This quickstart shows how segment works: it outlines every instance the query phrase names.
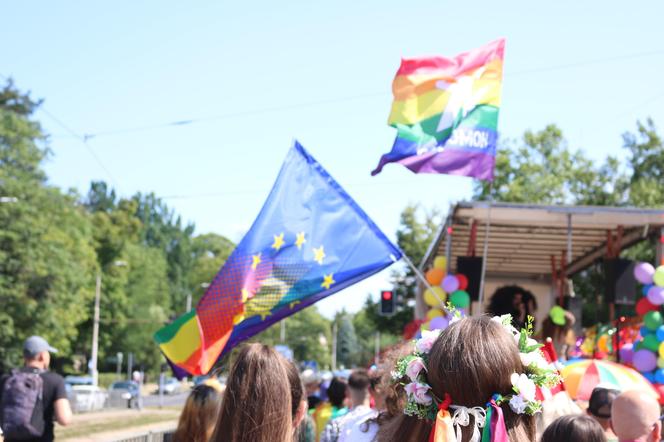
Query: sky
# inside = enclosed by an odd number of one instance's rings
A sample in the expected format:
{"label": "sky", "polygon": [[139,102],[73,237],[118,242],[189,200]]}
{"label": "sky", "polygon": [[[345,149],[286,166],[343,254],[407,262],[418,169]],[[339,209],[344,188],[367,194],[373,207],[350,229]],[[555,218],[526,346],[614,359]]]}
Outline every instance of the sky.
{"label": "sky", "polygon": [[[386,124],[391,102],[391,83],[402,57],[429,55],[451,56],[505,36],[505,76],[498,128],[502,138],[519,138],[527,129],[538,130],[553,122],[562,128],[571,149],[582,149],[597,162],[609,155],[624,157],[621,134],[636,127],[636,121],[652,116],[661,133],[664,126],[664,27],[664,2],[653,0],[637,2],[563,0],[554,2],[349,1],[227,2],[124,1],[102,2],[28,0],[3,4],[3,25],[0,30],[0,75],[13,78],[18,87],[45,101],[36,116],[50,135],[51,156],[45,166],[51,184],[85,194],[92,180],[106,180],[124,197],[139,192],[156,192],[186,220],[195,224],[197,233],[216,232],[238,242],[261,208],[293,139],[299,140],[393,240],[402,209],[412,203],[446,213],[452,203],[468,199],[472,193],[472,179],[442,175],[416,175],[398,165],[388,165],[378,177],[369,176],[382,154],[390,150],[396,131]],[[357,311],[367,296],[390,286],[389,269],[318,304],[326,317],[341,309]]]}

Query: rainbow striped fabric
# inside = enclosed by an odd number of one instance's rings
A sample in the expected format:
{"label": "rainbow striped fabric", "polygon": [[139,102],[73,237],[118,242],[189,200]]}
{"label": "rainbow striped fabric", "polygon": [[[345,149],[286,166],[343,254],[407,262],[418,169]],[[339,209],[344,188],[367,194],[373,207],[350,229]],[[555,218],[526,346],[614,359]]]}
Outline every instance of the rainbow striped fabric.
{"label": "rainbow striped fabric", "polygon": [[378,174],[386,163],[399,162],[415,173],[443,173],[473,177],[486,180],[493,180],[497,134],[497,123],[500,103],[505,39],[499,39],[480,48],[460,54],[453,58],[433,57],[403,59],[393,83],[394,100],[388,123],[397,129],[397,136],[391,151],[383,156],[372,175]]}

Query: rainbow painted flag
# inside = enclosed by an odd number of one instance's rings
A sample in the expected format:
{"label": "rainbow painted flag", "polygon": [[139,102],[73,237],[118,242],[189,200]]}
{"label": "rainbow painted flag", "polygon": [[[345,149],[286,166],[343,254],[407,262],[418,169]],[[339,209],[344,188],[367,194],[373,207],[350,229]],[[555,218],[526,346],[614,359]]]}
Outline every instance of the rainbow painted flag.
{"label": "rainbow painted flag", "polygon": [[391,151],[383,156],[372,175],[378,174],[387,163],[399,162],[415,173],[441,173],[468,176],[491,181],[494,173],[498,115],[500,103],[505,39],[499,39],[480,48],[460,54],[453,58],[433,57],[403,59],[393,83],[394,100],[388,124],[397,129],[397,136]]}
{"label": "rainbow painted flag", "polygon": [[165,356],[175,365],[193,375],[206,374],[223,353],[282,319],[375,273],[397,261],[402,255],[352,199],[299,143],[295,142],[261,211],[248,232],[219,271],[195,309],[158,331],[154,337]]}

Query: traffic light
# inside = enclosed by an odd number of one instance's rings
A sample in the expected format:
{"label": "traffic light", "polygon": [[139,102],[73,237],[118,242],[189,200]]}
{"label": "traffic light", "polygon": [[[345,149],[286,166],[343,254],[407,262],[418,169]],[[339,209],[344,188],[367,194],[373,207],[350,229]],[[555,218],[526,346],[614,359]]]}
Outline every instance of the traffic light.
{"label": "traffic light", "polygon": [[389,290],[382,290],[381,293],[381,305],[380,314],[385,316],[389,316],[395,314],[395,305],[396,299],[393,291]]}

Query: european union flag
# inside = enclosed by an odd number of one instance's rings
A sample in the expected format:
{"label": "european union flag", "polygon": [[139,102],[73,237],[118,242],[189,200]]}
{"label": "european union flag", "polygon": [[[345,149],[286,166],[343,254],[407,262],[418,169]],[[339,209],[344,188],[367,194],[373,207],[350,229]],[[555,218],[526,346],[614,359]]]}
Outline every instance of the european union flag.
{"label": "european union flag", "polygon": [[[300,144],[295,142],[263,207],[250,229],[216,276],[196,308],[195,314],[181,319],[177,326],[160,330],[155,337],[167,357],[193,374],[206,373],[221,354],[280,320],[381,270],[399,259],[401,253],[342,188]],[[197,329],[201,339],[194,336]]]}

